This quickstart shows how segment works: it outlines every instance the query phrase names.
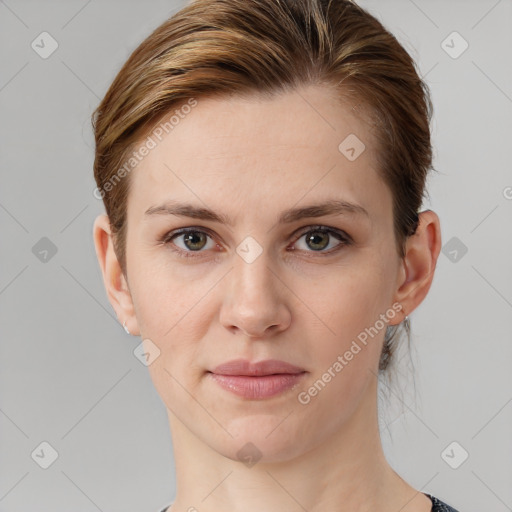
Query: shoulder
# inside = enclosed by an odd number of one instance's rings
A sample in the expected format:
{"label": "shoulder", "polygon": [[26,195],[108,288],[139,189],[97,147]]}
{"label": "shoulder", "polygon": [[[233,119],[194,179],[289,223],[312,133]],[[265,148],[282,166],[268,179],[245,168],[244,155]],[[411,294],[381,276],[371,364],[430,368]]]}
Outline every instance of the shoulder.
{"label": "shoulder", "polygon": [[458,512],[458,511],[449,505],[435,497],[427,493],[425,493],[431,500],[433,504],[431,512]]}

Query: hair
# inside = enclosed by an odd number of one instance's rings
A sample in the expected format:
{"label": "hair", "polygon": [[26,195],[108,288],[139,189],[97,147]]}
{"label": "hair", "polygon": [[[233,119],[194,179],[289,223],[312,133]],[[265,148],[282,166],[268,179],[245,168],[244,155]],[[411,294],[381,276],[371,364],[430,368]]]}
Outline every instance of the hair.
{"label": "hair", "polygon": [[[126,174],[126,164],[134,150],[164,116],[192,98],[211,96],[261,94],[267,97],[309,85],[329,86],[341,100],[355,104],[353,110],[369,117],[375,136],[378,173],[391,191],[393,200],[393,223],[398,256],[404,258],[406,239],[415,233],[418,223],[418,212],[424,198],[426,177],[432,166],[430,131],[432,107],[428,88],[419,76],[412,58],[396,39],[376,18],[351,0],[195,0],[186,5],[152,32],[133,52],[118,73],[92,117],[95,141],[94,177],[109,219],[115,251],[123,273],[127,277],[126,257],[127,203],[131,181]],[[387,369],[396,347],[395,328],[388,327],[379,365],[380,372]],[[404,324],[409,339],[409,323]]]}

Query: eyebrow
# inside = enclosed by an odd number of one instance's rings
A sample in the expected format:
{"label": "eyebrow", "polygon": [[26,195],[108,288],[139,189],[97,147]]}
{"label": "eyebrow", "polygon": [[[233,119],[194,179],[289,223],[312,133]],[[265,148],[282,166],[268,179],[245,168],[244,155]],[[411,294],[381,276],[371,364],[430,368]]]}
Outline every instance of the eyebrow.
{"label": "eyebrow", "polygon": [[[279,217],[278,223],[283,224],[292,223],[305,218],[319,217],[330,215],[355,215],[364,216],[370,218],[369,213],[360,205],[341,200],[329,200],[319,204],[313,204],[303,207],[297,208],[293,208],[283,211]],[[202,220],[211,221],[233,226],[233,221],[227,216],[223,214],[215,212],[208,208],[198,207],[191,204],[182,203],[175,201],[168,201],[162,205],[150,207],[145,213],[146,216],[159,215],[171,215],[183,217],[188,217]]]}

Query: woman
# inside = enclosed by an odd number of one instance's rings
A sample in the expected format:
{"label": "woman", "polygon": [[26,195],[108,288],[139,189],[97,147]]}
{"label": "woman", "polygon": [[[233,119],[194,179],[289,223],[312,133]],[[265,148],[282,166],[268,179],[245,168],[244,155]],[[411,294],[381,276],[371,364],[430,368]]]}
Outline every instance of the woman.
{"label": "woman", "polygon": [[416,490],[393,470],[384,457],[378,427],[377,378],[389,374],[399,333],[408,330],[408,316],[423,301],[431,285],[441,244],[439,219],[432,210],[420,211],[432,158],[429,125],[431,106],[428,92],[407,52],[375,18],[352,2],[343,0],[199,0],[192,2],[154,31],[129,57],[94,114],[96,194],[103,199],[107,214],[96,218],[93,237],[108,297],[126,331],[143,339],[143,353],[153,381],[167,409],[174,450],[177,479],[176,499],[166,511],[337,511],[422,512],[455,510],[433,496]]}

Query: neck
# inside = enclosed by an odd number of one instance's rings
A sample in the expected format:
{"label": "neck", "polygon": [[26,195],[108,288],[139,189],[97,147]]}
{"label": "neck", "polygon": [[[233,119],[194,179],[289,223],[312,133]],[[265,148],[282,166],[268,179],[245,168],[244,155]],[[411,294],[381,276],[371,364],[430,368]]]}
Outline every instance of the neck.
{"label": "neck", "polygon": [[177,487],[176,498],[169,512],[185,510],[208,512],[227,510],[231,512],[276,512],[284,510],[316,512],[328,510],[368,512],[378,510],[382,512],[400,510],[404,512],[427,511],[427,497],[416,491],[400,478],[385,460],[377,423],[376,387],[366,393],[365,398],[343,427],[322,440],[317,446],[292,458],[266,462],[264,457],[251,466],[223,455],[198,439],[175,415],[168,411],[174,449]]}

